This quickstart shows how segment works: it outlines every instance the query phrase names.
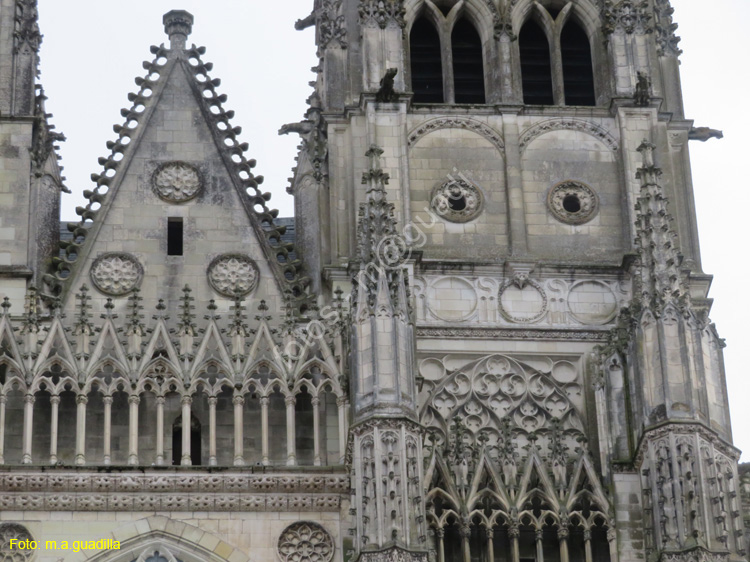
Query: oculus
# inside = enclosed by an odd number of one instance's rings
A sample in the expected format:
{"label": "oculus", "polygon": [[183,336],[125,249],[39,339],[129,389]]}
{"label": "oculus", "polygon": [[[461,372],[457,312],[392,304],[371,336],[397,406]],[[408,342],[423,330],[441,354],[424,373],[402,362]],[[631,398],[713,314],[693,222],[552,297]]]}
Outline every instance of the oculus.
{"label": "oculus", "polygon": [[213,289],[222,295],[230,298],[247,295],[257,287],[259,276],[259,271],[255,262],[247,256],[239,254],[225,254],[214,259],[208,267],[208,280]]}
{"label": "oculus", "polygon": [[592,188],[581,182],[573,180],[566,180],[552,187],[548,193],[547,204],[550,211],[557,220],[566,224],[579,225],[588,222],[597,214],[599,207],[598,197]]}
{"label": "oculus", "polygon": [[312,522],[301,521],[288,526],[282,533],[279,539],[277,548],[280,559],[284,562],[328,562],[332,559],[334,552],[334,544],[331,535],[319,524]]}
{"label": "oculus", "polygon": [[476,218],[483,210],[483,197],[481,191],[474,185],[461,176],[455,178],[451,178],[434,189],[431,198],[431,205],[435,212],[444,219],[452,222],[461,223],[470,221]]}
{"label": "oculus", "polygon": [[195,167],[184,162],[168,162],[158,167],[153,176],[152,181],[153,188],[156,194],[163,200],[168,202],[177,203],[185,202],[191,200],[199,194],[203,186],[203,182],[199,170]]}
{"label": "oculus", "polygon": [[102,293],[113,296],[122,296],[128,294],[140,284],[144,272],[143,267],[135,256],[125,253],[107,253],[97,258],[91,267],[90,276],[93,284]]}

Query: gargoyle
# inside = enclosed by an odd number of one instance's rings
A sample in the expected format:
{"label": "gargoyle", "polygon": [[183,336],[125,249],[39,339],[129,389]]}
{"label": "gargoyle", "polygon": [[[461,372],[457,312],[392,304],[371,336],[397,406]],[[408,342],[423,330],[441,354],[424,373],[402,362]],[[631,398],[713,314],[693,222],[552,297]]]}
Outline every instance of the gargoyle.
{"label": "gargoyle", "polygon": [[286,124],[281,127],[278,132],[279,135],[286,135],[292,133],[296,133],[302,136],[309,134],[313,130],[314,124],[309,121],[301,121],[303,122],[292,123]]}
{"label": "gargoyle", "polygon": [[398,68],[388,68],[384,77],[380,82],[380,88],[376,95],[376,102],[381,103],[390,103],[395,101],[398,99],[398,95],[394,89],[394,79],[398,71]]}
{"label": "gargoyle", "polygon": [[721,139],[723,138],[723,132],[719,130],[713,129],[706,127],[693,127],[689,132],[688,140],[697,140],[703,142],[705,142],[712,138]]}
{"label": "gargoyle", "polygon": [[316,24],[316,12],[314,11],[309,15],[302,19],[297,20],[294,25],[296,30],[303,30]]}

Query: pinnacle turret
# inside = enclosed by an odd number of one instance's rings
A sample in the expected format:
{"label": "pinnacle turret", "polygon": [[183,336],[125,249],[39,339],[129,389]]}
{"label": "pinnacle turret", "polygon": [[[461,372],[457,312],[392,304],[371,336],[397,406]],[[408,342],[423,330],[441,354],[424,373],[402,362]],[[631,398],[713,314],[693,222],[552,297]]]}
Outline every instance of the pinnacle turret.
{"label": "pinnacle turret", "polygon": [[184,10],[173,10],[164,15],[163,20],[165,28],[165,33],[169,36],[170,42],[170,49],[185,49],[188,36],[191,34],[194,21],[193,15]]}

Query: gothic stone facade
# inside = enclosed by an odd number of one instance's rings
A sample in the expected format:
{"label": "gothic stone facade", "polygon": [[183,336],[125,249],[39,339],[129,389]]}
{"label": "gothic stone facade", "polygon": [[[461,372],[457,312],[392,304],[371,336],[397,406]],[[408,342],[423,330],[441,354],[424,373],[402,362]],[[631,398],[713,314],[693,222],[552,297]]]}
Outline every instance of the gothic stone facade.
{"label": "gothic stone facade", "polygon": [[[669,0],[318,0],[297,28],[314,26],[320,62],[305,117],[280,129],[303,139],[290,188],[297,206],[294,240],[272,208],[211,69],[203,48],[188,43],[194,17],[180,10],[163,18],[170,45],[155,48],[97,172],[78,222],[59,227],[61,177],[55,144],[65,139],[50,125],[37,75],[40,36],[35,0],[0,0],[0,388],[0,550],[3,560],[284,562],[421,561],[740,562],[748,551],[750,476],[732,443],[720,339],[710,321],[709,276],[701,270],[687,143],[721,134],[693,126],[682,111],[676,29]],[[105,541],[78,550],[72,541]]]}

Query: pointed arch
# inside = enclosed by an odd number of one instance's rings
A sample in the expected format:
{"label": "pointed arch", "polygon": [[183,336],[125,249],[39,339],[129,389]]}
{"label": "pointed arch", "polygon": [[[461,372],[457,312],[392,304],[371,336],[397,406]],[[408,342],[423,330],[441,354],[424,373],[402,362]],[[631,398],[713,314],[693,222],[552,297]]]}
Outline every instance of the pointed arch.
{"label": "pointed arch", "polygon": [[418,103],[445,103],[443,84],[443,64],[442,60],[440,36],[434,24],[426,17],[422,16],[415,21],[410,30],[409,37],[412,89],[414,93],[413,102]]}
{"label": "pointed arch", "polygon": [[528,105],[554,105],[554,100],[552,73],[552,63],[550,45],[547,35],[544,30],[534,18],[529,18],[521,29],[518,40],[520,56],[523,96],[524,103]]}
{"label": "pointed arch", "polygon": [[452,31],[451,36],[455,99],[456,103],[469,103],[482,104],[486,103],[482,39],[476,27],[464,16],[457,22]]}
{"label": "pointed arch", "polygon": [[583,28],[577,23],[576,18],[570,18],[563,28],[560,37],[560,44],[563,72],[565,99],[566,105],[591,106],[596,105],[596,100],[591,43]]}

